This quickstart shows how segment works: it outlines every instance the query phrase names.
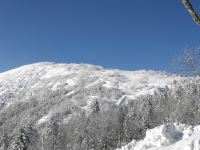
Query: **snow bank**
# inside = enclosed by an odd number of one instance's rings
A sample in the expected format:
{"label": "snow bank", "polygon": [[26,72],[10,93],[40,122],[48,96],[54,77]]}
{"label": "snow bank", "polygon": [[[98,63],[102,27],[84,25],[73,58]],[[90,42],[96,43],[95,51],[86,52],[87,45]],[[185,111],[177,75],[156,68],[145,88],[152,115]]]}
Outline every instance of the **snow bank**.
{"label": "snow bank", "polygon": [[153,129],[148,130],[147,129],[146,136],[143,140],[139,141],[134,140],[125,146],[117,150],[200,150],[200,126],[195,126],[195,127],[187,125],[176,123],[173,124],[169,123],[160,126]]}

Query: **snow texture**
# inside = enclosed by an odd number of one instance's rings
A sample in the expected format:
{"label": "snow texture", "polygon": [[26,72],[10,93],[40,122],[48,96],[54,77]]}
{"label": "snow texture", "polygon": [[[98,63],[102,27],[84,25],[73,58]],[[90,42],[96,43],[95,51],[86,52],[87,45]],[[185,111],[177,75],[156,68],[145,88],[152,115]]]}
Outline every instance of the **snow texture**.
{"label": "snow texture", "polygon": [[[73,96],[82,91],[85,96],[80,98],[82,100],[81,109],[89,110],[92,106],[93,102],[100,98],[106,101],[112,101],[116,103],[118,107],[127,105],[129,101],[138,99],[137,98],[148,94],[153,95],[157,93],[163,93],[168,91],[172,88],[175,81],[183,80],[185,78],[172,74],[156,71],[147,71],[143,70],[135,71],[126,71],[114,69],[106,69],[102,67],[85,64],[60,64],[45,62],[43,63],[39,63],[23,66],[0,74],[0,109],[7,108],[15,102],[23,102],[29,100],[35,94],[40,94],[41,91],[46,94],[64,90],[66,98],[71,100],[68,102],[76,104],[81,102],[77,101]],[[146,136],[143,140],[139,141],[134,140],[119,150],[196,150],[200,150],[200,126],[192,126],[176,123],[172,124],[168,123],[147,131]],[[39,126],[49,121],[55,110],[51,110],[47,113],[40,116],[42,117],[37,121],[37,125]],[[103,88],[104,91],[115,91],[120,95],[106,97],[103,95],[97,95],[100,94],[94,90]],[[64,123],[68,122],[73,116],[69,115],[64,118]],[[90,92],[83,92],[86,88]],[[106,103],[104,103],[104,109],[106,109]],[[38,100],[43,100],[42,98]]]}
{"label": "snow texture", "polygon": [[183,124],[177,123],[171,124],[173,123],[169,123],[162,125],[153,129],[147,130],[146,135],[144,139],[140,141],[136,141],[134,140],[125,146],[117,150],[200,150],[200,126],[191,126]]}
{"label": "snow texture", "polygon": [[[65,88],[65,89],[69,89],[69,93],[66,94],[70,97],[74,92],[73,87],[80,87],[80,82],[81,83],[86,82],[81,85],[84,88],[91,88],[96,85],[100,85],[106,88],[111,89],[111,88],[120,90],[125,93],[121,98],[112,100],[112,101],[116,101],[117,105],[125,105],[128,100],[133,100],[140,96],[148,94],[154,94],[158,92],[162,92],[168,90],[172,87],[174,80],[180,80],[183,78],[173,74],[169,74],[164,72],[139,70],[141,71],[125,71],[114,69],[106,69],[102,67],[85,64],[61,64],[46,62],[42,62],[44,63],[39,63],[28,65],[23,66],[0,74],[0,108],[7,107],[11,104],[16,101],[23,101],[17,97],[22,93],[26,93],[27,97],[33,95],[35,90],[42,89],[49,89],[53,91]],[[27,99],[23,99],[24,101]]]}

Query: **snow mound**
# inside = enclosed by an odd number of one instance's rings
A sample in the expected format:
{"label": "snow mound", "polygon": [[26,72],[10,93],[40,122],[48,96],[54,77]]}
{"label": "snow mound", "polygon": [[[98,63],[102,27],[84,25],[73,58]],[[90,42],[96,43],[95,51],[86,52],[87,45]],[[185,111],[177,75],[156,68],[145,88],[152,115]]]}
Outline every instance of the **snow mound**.
{"label": "snow mound", "polygon": [[120,149],[117,150],[200,150],[200,126],[191,126],[183,124],[177,123],[171,124],[173,123],[168,123],[163,125],[162,125],[153,129],[147,130],[146,135],[144,139],[140,141],[136,141],[134,140]]}

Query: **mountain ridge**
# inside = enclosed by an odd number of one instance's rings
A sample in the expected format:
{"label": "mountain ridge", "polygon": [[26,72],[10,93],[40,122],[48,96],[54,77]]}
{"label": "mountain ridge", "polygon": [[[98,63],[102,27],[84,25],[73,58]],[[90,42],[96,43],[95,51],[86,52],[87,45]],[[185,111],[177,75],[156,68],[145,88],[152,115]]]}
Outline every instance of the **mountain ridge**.
{"label": "mountain ridge", "polygon": [[[28,88],[30,89],[26,92],[30,94],[31,89],[33,90],[37,88],[49,88],[53,91],[60,87],[61,88],[66,88],[76,86],[83,80],[87,80],[83,88],[87,88],[96,84],[101,84],[101,86],[108,88],[116,88],[126,93],[125,97],[126,96],[132,99],[139,96],[149,94],[153,94],[160,89],[168,89],[172,85],[174,80],[180,80],[184,78],[174,74],[170,74],[165,72],[148,70],[150,71],[143,70],[131,71],[125,71],[117,69],[107,69],[100,66],[96,66],[88,64],[63,64],[51,62],[40,62],[42,63],[37,63],[23,66],[0,74],[0,97],[3,95],[10,95],[11,102],[16,93],[22,92]],[[7,105],[6,102],[1,101],[1,105]]]}

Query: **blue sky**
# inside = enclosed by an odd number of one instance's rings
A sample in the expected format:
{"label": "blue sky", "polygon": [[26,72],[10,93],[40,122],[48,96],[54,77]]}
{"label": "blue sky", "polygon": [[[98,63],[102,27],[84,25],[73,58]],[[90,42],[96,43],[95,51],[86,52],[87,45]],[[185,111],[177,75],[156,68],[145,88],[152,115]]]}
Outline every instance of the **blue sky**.
{"label": "blue sky", "polygon": [[[200,28],[195,24],[182,4],[181,0],[0,0],[0,72],[26,64],[43,61],[49,61],[67,63],[86,63],[98,65],[111,68],[119,68],[127,70],[147,69],[173,71],[171,64],[173,58],[182,53],[183,49],[190,47],[200,47]],[[200,0],[192,0],[198,10],[200,10]]]}

